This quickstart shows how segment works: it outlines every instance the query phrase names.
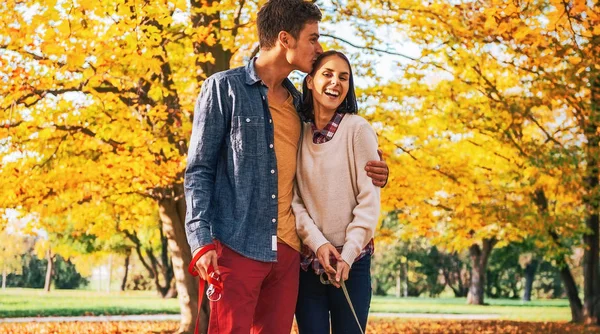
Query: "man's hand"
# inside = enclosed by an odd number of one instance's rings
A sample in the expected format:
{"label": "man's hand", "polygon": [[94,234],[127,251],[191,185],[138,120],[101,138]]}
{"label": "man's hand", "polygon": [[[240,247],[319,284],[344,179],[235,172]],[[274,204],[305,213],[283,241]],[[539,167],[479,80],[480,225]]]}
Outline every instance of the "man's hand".
{"label": "man's hand", "polygon": [[328,275],[334,275],[336,271],[330,264],[330,254],[334,254],[334,258],[335,257],[339,263],[339,261],[343,261],[339,253],[331,243],[326,243],[319,247],[316,254],[320,263],[326,271]]}
{"label": "man's hand", "polygon": [[[201,278],[204,280],[208,280],[208,274],[207,274],[209,266],[212,265],[213,269],[216,273],[220,275],[217,263],[217,254],[215,250],[210,250],[201,256],[198,260],[195,265]],[[199,252],[202,248],[197,248],[199,249],[195,250],[193,256]]]}
{"label": "man's hand", "polygon": [[377,186],[382,187],[386,185],[389,173],[388,167],[383,157],[383,152],[378,148],[378,153],[381,160],[379,161],[371,161],[367,162],[367,166],[365,168],[368,176],[372,178],[373,184]]}

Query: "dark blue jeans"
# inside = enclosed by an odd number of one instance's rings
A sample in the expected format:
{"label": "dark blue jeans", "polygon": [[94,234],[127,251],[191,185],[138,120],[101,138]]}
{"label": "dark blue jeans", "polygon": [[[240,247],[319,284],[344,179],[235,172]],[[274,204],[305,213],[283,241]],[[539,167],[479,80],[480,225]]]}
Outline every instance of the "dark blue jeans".
{"label": "dark blue jeans", "polygon": [[[305,271],[300,268],[299,293],[295,314],[300,334],[323,334],[332,332],[340,334],[361,333],[342,290],[331,285],[325,285],[321,283],[319,278],[312,269]],[[365,330],[369,311],[372,292],[370,271],[371,255],[367,255],[352,265],[349,275],[349,279],[345,283],[362,328]]]}

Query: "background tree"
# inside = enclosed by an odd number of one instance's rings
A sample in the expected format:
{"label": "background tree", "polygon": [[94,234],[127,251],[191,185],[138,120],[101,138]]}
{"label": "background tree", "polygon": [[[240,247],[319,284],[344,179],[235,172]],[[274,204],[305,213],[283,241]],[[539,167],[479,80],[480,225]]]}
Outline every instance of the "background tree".
{"label": "background tree", "polygon": [[0,257],[0,267],[2,271],[2,289],[5,289],[7,285],[7,278],[9,274],[18,275],[22,275],[22,265],[21,260],[24,254],[26,254],[29,246],[26,237],[16,233],[11,233],[7,230],[3,229],[0,233]]}
{"label": "background tree", "polygon": [[79,223],[100,230],[104,222],[98,221],[100,202],[109,201],[127,207],[142,197],[152,200],[157,207],[172,256],[173,269],[182,310],[181,332],[190,332],[193,328],[196,305],[197,287],[192,277],[185,274],[185,268],[191,257],[184,230],[185,203],[183,197],[182,176],[190,129],[193,104],[203,78],[229,67],[235,52],[251,54],[255,37],[253,23],[257,6],[256,2],[143,2],[135,3],[125,0],[107,3],[66,3],[54,1],[11,1],[3,2],[0,20],[7,28],[0,35],[2,75],[5,82],[1,90],[2,138],[7,149],[1,152],[3,158],[12,155],[2,169],[2,189],[14,189],[1,199],[0,208],[19,208],[24,212],[36,212],[43,218],[85,208],[86,213],[78,216]]}
{"label": "background tree", "polygon": [[[598,4],[586,2],[529,1],[525,2],[483,1],[460,3],[408,1],[400,4],[388,2],[368,16],[363,9],[370,7],[362,2],[353,2],[341,13],[356,18],[355,22],[384,22],[400,36],[421,47],[417,57],[403,56],[411,61],[401,63],[398,84],[391,89],[380,89],[380,110],[403,107],[405,114],[375,115],[375,119],[386,119],[403,132],[395,137],[388,136],[401,153],[414,156],[403,160],[403,172],[412,176],[411,169],[404,168],[407,162],[423,163],[422,145],[414,145],[415,139],[431,134],[443,138],[432,119],[436,114],[444,115],[450,142],[465,142],[473,134],[475,145],[481,145],[482,139],[489,143],[486,150],[510,163],[519,176],[514,179],[520,186],[506,198],[521,201],[529,220],[544,227],[536,229],[549,241],[564,245],[561,239],[573,239],[585,232],[584,242],[586,251],[583,315],[574,319],[597,323],[598,278],[597,163],[596,84],[598,76]],[[568,217],[562,221],[547,218],[533,200],[537,189],[544,190],[548,197],[550,187],[559,190],[555,198],[548,199],[552,216]],[[412,125],[403,120],[407,117],[417,123],[428,117],[429,121],[421,126],[425,131],[402,133]],[[482,238],[472,249],[474,256],[486,248]],[[455,172],[456,167],[446,168],[442,163],[427,166]],[[572,304],[576,306],[576,291],[567,288]],[[495,173],[500,169],[497,164],[483,165]],[[506,221],[495,225],[508,227],[512,222]],[[365,31],[373,31],[372,25],[363,25]],[[509,180],[493,178],[509,186]],[[408,196],[422,202],[424,196]],[[569,273],[565,271],[565,282],[569,282]],[[371,40],[376,40],[376,34],[370,34]],[[429,196],[435,192],[423,191]],[[500,197],[491,201],[499,203]],[[560,236],[555,242],[553,236]]]}

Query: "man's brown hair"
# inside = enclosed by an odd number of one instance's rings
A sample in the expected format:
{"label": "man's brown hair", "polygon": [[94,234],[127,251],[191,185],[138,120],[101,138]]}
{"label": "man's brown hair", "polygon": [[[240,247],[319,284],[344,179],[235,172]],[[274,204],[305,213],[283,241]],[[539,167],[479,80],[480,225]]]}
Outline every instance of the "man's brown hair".
{"label": "man's brown hair", "polygon": [[322,16],[321,11],[313,2],[301,0],[270,0],[258,11],[257,22],[260,48],[265,49],[269,49],[274,47],[280,31],[285,31],[289,33],[296,39],[298,39],[300,32],[306,23],[320,22]]}

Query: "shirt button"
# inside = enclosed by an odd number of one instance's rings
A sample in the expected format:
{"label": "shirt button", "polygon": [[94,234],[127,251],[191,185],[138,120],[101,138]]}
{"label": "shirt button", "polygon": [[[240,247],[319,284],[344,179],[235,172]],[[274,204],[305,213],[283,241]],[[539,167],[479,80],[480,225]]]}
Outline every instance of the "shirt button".
{"label": "shirt button", "polygon": [[274,193],[271,197],[273,198],[271,199],[275,199],[276,197],[276,196]]}
{"label": "shirt button", "polygon": [[265,96],[262,96],[263,102],[265,100]]}
{"label": "shirt button", "polygon": [[246,118],[246,122],[250,122],[251,121],[250,118]]}
{"label": "shirt button", "polygon": [[275,217],[274,219],[273,217],[272,222],[275,223],[276,221]]}
{"label": "shirt button", "polygon": [[271,174],[274,174],[275,172],[275,170],[271,170]]}
{"label": "shirt button", "polygon": [[272,123],[272,119],[269,119],[269,123]]}
{"label": "shirt button", "polygon": [[272,148],[275,146],[272,144],[270,144],[269,147]]}

